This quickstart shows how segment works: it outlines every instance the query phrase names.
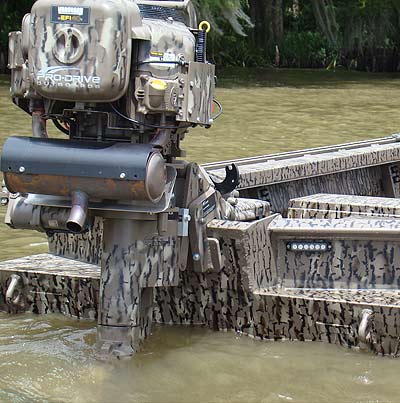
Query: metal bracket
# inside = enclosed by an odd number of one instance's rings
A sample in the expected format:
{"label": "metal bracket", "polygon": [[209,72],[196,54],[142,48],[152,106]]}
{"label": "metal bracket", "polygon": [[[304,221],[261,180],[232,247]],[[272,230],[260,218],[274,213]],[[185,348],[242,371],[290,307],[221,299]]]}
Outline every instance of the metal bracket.
{"label": "metal bracket", "polygon": [[216,190],[220,192],[222,194],[226,194],[230,193],[236,189],[239,184],[240,174],[239,176],[239,171],[236,165],[234,164],[230,164],[225,167],[226,176],[224,180],[221,182],[216,182],[212,180],[215,186]]}
{"label": "metal bracket", "polygon": [[191,219],[190,212],[189,214],[189,209],[181,208],[179,209],[178,218],[178,236],[187,237],[188,237],[189,233],[189,223]]}

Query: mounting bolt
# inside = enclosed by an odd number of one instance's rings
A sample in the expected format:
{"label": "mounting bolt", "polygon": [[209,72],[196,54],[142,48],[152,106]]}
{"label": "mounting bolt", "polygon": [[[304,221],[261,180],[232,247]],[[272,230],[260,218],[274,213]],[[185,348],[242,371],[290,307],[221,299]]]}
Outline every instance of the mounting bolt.
{"label": "mounting bolt", "polygon": [[19,169],[20,174],[21,173],[24,173],[25,171],[25,167],[21,166]]}
{"label": "mounting bolt", "polygon": [[8,204],[9,200],[7,197],[2,197],[0,201],[0,203],[2,206],[6,206]]}
{"label": "mounting bolt", "polygon": [[120,179],[125,179],[126,177],[126,173],[121,173],[120,175]]}
{"label": "mounting bolt", "polygon": [[200,261],[201,257],[200,254],[196,253],[194,254],[193,255],[193,260],[197,262]]}

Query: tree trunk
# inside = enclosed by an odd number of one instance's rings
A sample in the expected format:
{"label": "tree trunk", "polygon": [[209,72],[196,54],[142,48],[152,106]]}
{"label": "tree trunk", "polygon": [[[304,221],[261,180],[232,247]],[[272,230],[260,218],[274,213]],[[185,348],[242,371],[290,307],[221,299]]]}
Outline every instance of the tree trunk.
{"label": "tree trunk", "polygon": [[[6,68],[8,52],[5,47],[6,44],[0,43],[0,73],[4,75],[7,71],[7,66]],[[9,7],[8,2],[8,0],[2,0],[0,4],[0,30],[3,30],[5,25],[5,16],[7,15],[7,11]]]}
{"label": "tree trunk", "polygon": [[250,15],[254,25],[253,38],[255,45],[266,50],[269,55],[275,54],[276,47],[279,47],[282,42],[284,33],[283,18],[283,0],[250,0]]}
{"label": "tree trunk", "polygon": [[7,65],[6,67],[7,62],[6,53],[4,52],[0,49],[0,74],[5,74],[7,71]]}
{"label": "tree trunk", "polygon": [[333,2],[332,0],[311,0],[314,12],[315,17],[319,27],[329,42],[331,46],[336,47],[337,45],[337,40],[338,26],[336,20],[335,12]]}
{"label": "tree trunk", "polygon": [[271,38],[270,42],[272,46],[277,46],[281,45],[283,38],[283,0],[273,0],[270,2],[271,6],[270,22],[271,26],[270,28]]}

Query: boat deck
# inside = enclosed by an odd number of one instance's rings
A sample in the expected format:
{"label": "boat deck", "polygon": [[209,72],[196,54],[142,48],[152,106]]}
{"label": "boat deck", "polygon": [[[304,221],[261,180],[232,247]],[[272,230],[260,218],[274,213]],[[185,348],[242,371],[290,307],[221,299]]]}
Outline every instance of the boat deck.
{"label": "boat deck", "polygon": [[20,273],[30,272],[40,274],[65,277],[96,279],[100,279],[100,267],[97,265],[85,263],[78,261],[57,256],[47,253],[42,253],[44,254],[33,255],[0,262],[0,272],[6,272],[10,271]]}
{"label": "boat deck", "polygon": [[254,294],[260,296],[287,298],[293,299],[298,298],[305,300],[327,301],[347,304],[364,305],[372,306],[400,308],[400,290],[392,289],[315,289],[293,288],[272,288],[268,289],[263,289],[255,291]]}

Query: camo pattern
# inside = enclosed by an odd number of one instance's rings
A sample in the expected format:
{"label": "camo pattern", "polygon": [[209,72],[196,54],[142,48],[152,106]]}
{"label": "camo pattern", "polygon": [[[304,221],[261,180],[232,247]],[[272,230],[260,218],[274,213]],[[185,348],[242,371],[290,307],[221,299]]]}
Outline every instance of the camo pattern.
{"label": "camo pattern", "polygon": [[[336,220],[332,219],[284,219],[278,218],[271,223],[269,229],[274,240],[279,258],[277,262],[278,284],[285,287],[326,288],[399,288],[400,284],[399,274],[400,270],[399,263],[399,237],[400,221],[395,219],[365,219],[360,218]],[[332,250],[315,252],[294,251],[287,247],[294,239],[298,242],[328,240]]]}
{"label": "camo pattern", "polygon": [[390,165],[389,166],[389,170],[388,175],[389,173],[390,182],[389,186],[390,186],[392,190],[392,194],[388,195],[396,198],[400,198],[400,165],[399,163],[395,163]]}
{"label": "camo pattern", "polygon": [[[224,269],[221,273],[204,274],[194,273],[183,273],[182,278],[182,286],[168,289],[159,289],[156,296],[155,318],[159,323],[205,325],[215,330],[232,331],[263,340],[285,340],[320,341],[339,344],[346,347],[360,347],[382,355],[399,356],[400,320],[399,292],[378,291],[368,292],[356,290],[312,290],[314,291],[277,289],[259,290],[254,292],[246,291],[246,286],[242,282],[241,272],[229,273]],[[361,342],[359,331],[364,309],[371,309],[373,313],[373,325],[366,337],[368,341],[367,345]]]}
{"label": "camo pattern", "polygon": [[[143,27],[151,40],[140,42],[138,58],[139,62],[135,67],[136,73],[136,86],[135,90],[138,112],[145,115],[149,113],[171,112],[176,114],[177,121],[190,122],[198,124],[210,124],[211,105],[215,88],[214,82],[215,66],[203,63],[194,63],[196,39],[186,25],[176,20],[157,19],[153,9],[153,15],[143,19]],[[150,82],[155,77],[165,79],[166,88],[156,93]],[[189,62],[189,67],[178,63],[183,62]],[[159,5],[156,10],[160,10]]]}
{"label": "camo pattern", "polygon": [[[271,223],[270,229],[274,232],[300,236],[305,235],[318,235],[324,237],[328,237],[334,234],[344,234],[348,237],[352,238],[357,237],[373,239],[379,239],[380,235],[391,236],[399,239],[400,221],[394,218],[379,218],[381,217],[366,219],[357,217],[357,218],[339,220],[333,219],[317,219],[313,220],[307,219],[291,219],[281,218]],[[326,231],[325,235],[321,234]]]}
{"label": "camo pattern", "polygon": [[68,258],[51,255],[53,254],[43,253],[45,254],[32,255],[27,257],[19,258],[1,262],[1,270],[12,271],[18,273],[23,273],[29,269],[41,274],[61,275],[71,277],[80,277],[98,279],[99,277],[99,267],[96,265],[86,263]]}
{"label": "camo pattern", "polygon": [[383,179],[384,175],[383,170],[386,171],[386,166],[382,167],[379,166],[354,170],[320,177],[317,176],[294,181],[268,185],[251,189],[244,189],[240,191],[241,197],[245,197],[256,198],[270,202],[272,211],[280,213],[285,216],[287,215],[287,209],[291,199],[297,198],[319,193],[326,193],[367,196],[380,197],[392,197],[391,191],[383,186],[384,182]]}
{"label": "camo pattern", "polygon": [[397,199],[391,198],[384,198],[328,194],[318,194],[292,200],[289,205],[288,216],[290,218],[336,219],[350,217],[385,217],[400,218],[400,203]]}
{"label": "camo pattern", "polygon": [[268,231],[268,226],[275,217],[274,215],[260,220],[247,223],[234,221],[214,220],[209,223],[208,228],[209,234],[220,241],[222,251],[226,265],[225,270],[229,273],[234,273],[241,272],[241,278],[242,286],[247,290],[253,290],[262,287],[268,287],[273,285],[276,280],[276,267],[270,237]]}
{"label": "camo pattern", "polygon": [[[158,322],[176,324],[204,324],[216,330],[229,330],[242,333],[260,339],[271,340],[307,340],[337,343],[347,347],[356,347],[360,345],[358,333],[363,309],[373,310],[373,326],[369,335],[368,349],[383,355],[398,356],[400,329],[399,291],[376,290],[372,291],[358,290],[291,290],[275,288],[257,290],[253,293],[242,286],[240,271],[228,272],[225,268],[219,273],[200,273],[188,272],[182,273],[181,287],[157,288],[155,299],[156,303],[155,318]],[[45,272],[44,268],[49,255],[34,258],[35,264],[25,257],[26,270],[21,266],[20,274],[29,288],[24,288],[24,295],[28,296],[19,310],[28,310],[39,314],[57,312],[82,318],[93,319],[96,313],[99,271],[93,268],[86,267],[94,276],[87,275],[85,283],[81,277],[71,277],[71,273],[61,271],[66,264],[65,259],[56,257],[53,265],[49,265],[52,274],[40,274],[31,268],[42,260],[41,271]],[[18,259],[7,263],[8,267],[0,264],[1,298],[1,310],[15,313],[16,309],[4,304],[8,278],[15,270],[8,271],[12,265],[17,264]],[[58,276],[54,275],[54,263],[59,271]],[[86,289],[86,294],[81,290]]]}
{"label": "camo pattern", "polygon": [[103,220],[102,218],[96,217],[91,229],[83,234],[78,235],[58,232],[48,234],[49,249],[52,254],[59,256],[63,256],[67,258],[98,265],[100,264],[101,260],[103,245],[102,247]]}
{"label": "camo pattern", "polygon": [[[131,35],[132,25],[142,26],[138,6],[133,2],[125,0],[110,0],[106,3],[98,2],[91,0],[81,0],[78,6],[90,8],[89,23],[76,24],[68,20],[64,23],[52,23],[52,9],[65,6],[65,2],[61,0],[39,0],[33,6],[31,14],[31,41],[28,60],[31,79],[33,86],[42,96],[53,99],[89,101],[111,101],[122,96],[126,90],[129,82],[129,75],[131,59]],[[57,67],[63,64],[71,67],[62,69],[58,69],[56,74],[51,73],[51,67]],[[63,79],[56,81],[55,75],[60,75]],[[71,80],[67,77],[79,77]]]}
{"label": "camo pattern", "polygon": [[189,31],[188,27],[184,24],[178,21],[168,22],[158,19],[143,18],[143,24],[150,34],[151,40],[145,47],[141,47],[139,55],[139,60],[144,61],[154,61],[151,66],[145,65],[139,66],[139,71],[148,71],[148,68],[155,69],[164,75],[169,75],[172,68],[176,75],[176,65],[171,64],[156,64],[157,61],[169,61],[166,56],[174,56],[173,61],[178,60],[178,56],[182,55],[186,61],[194,61],[195,39],[192,33],[188,35]]}
{"label": "camo pattern", "polygon": [[[103,211],[86,234],[49,233],[50,250],[55,254],[95,264],[91,265],[46,255],[0,264],[0,309],[15,312],[26,310],[38,313],[59,312],[73,316],[98,320],[98,341],[100,352],[120,356],[134,354],[142,340],[150,334],[152,322],[203,324],[217,330],[232,330],[260,339],[320,340],[352,347],[361,346],[382,354],[397,356],[400,348],[399,321],[400,260],[398,207],[394,202],[336,196],[318,196],[318,201],[297,200],[303,210],[322,210],[315,220],[283,217],[270,211],[286,214],[289,199],[320,193],[347,193],[362,196],[400,196],[400,145],[398,136],[369,142],[236,161],[240,171],[239,198],[236,193],[224,197],[216,191],[209,177],[224,180],[224,163],[203,167],[193,164],[182,165],[174,195],[176,209],[157,215],[119,215]],[[14,95],[25,94],[27,68],[33,88],[49,99],[98,102],[112,102],[125,94],[130,83],[132,38],[145,39],[138,46],[133,71],[138,79],[144,76],[173,79],[162,96],[162,84],[149,111],[176,111],[179,120],[208,125],[212,123],[211,110],[214,87],[214,65],[194,63],[195,37],[185,25],[173,20],[141,19],[137,3],[125,0],[79,0],[79,7],[90,8],[90,21],[71,22],[81,17],[58,10],[66,4],[61,0],[39,0],[34,3],[29,24],[24,23],[23,33],[13,33],[10,42]],[[292,251],[289,242],[328,241],[331,248],[319,253]],[[144,89],[138,87],[128,95],[126,113],[145,112],[137,108]],[[165,149],[178,148],[178,132]],[[183,221],[181,209],[190,210],[191,222]],[[341,219],[332,219],[331,207],[338,210]],[[176,235],[188,224],[189,236]],[[169,156],[178,156],[180,150],[174,149]],[[28,67],[23,53],[28,48]],[[28,36],[31,40],[27,46],[22,43]],[[157,105],[167,100],[168,106]]]}
{"label": "camo pattern", "polygon": [[[371,295],[367,294],[367,300],[364,300],[363,295],[357,292],[351,293],[345,297],[349,302],[337,301],[329,295],[318,295],[318,292],[314,292],[308,296],[276,296],[272,294],[258,294],[252,310],[236,326],[235,330],[246,333],[260,339],[314,341],[320,341],[339,344],[346,347],[361,347],[382,355],[397,357],[399,353],[400,341],[400,311],[398,306],[385,306],[384,302],[385,298],[384,293],[374,299]],[[360,327],[363,313],[367,308],[372,311],[372,325],[367,334],[362,336]]]}
{"label": "camo pattern", "polygon": [[[313,269],[316,256],[306,253],[286,259],[286,243],[279,244],[277,249],[271,247],[271,238],[279,237],[281,228],[287,220],[276,216],[257,223],[229,223],[222,220],[214,220],[208,225],[210,233],[221,241],[225,265],[219,272],[205,273],[183,272],[180,287],[157,290],[155,317],[158,322],[176,324],[204,324],[216,330],[231,330],[262,339],[319,340],[351,347],[361,346],[380,354],[398,356],[398,346],[399,296],[397,278],[387,276],[387,268],[381,258],[387,259],[393,277],[399,270],[394,263],[400,259],[395,255],[398,244],[388,242],[356,241],[338,242],[341,250],[333,242],[333,250],[337,259],[336,269],[339,262],[353,270],[351,274],[354,278],[351,285],[354,289],[287,289],[275,284],[274,276],[283,277],[281,272],[289,259],[292,272],[301,279],[302,274],[298,273],[298,262],[307,269]],[[370,228],[370,233],[390,225],[398,232],[398,223],[394,220],[359,220],[354,224],[353,219],[339,225],[332,220],[318,220],[319,227],[328,235],[330,229]],[[358,336],[362,310],[373,308],[374,328],[368,336],[369,343],[365,347]],[[369,281],[379,288],[378,283],[385,288],[387,283],[394,286],[396,290],[357,290],[358,287],[370,286]],[[304,236],[308,235],[305,228],[319,228],[309,220],[302,220],[304,226],[298,231]],[[360,257],[358,273],[352,261],[354,255]],[[258,256],[260,260],[252,267],[247,258],[253,259]],[[326,287],[333,284],[316,284],[311,282],[311,287]],[[277,269],[274,262],[274,251],[279,255]],[[257,229],[253,238],[249,233],[252,226]],[[267,279],[262,287],[258,278]],[[349,286],[338,282],[335,286]],[[295,286],[308,286],[304,283]],[[390,321],[389,327],[383,324]],[[271,270],[264,274],[267,267]],[[299,227],[298,222],[293,228]]]}
{"label": "camo pattern", "polygon": [[269,203],[261,200],[253,199],[249,199],[232,197],[228,199],[226,205],[226,210],[223,216],[228,220],[233,221],[253,221],[270,215],[270,207]]}
{"label": "camo pattern", "polygon": [[[215,330],[233,330],[259,339],[321,340],[350,347],[362,346],[381,354],[397,356],[399,347],[399,315],[398,291],[400,269],[395,264],[399,261],[398,249],[400,221],[388,216],[367,219],[356,217],[350,219],[285,219],[276,214],[253,221],[252,218],[270,214],[268,202],[251,201],[233,196],[226,200],[213,190],[208,176],[202,167],[190,163],[180,184],[185,189],[180,194],[177,192],[177,202],[191,209],[191,215],[200,219],[194,219],[191,231],[202,235],[197,242],[211,242],[220,254],[219,264],[207,264],[205,270],[197,270],[192,258],[186,265],[175,260],[175,266],[180,270],[167,273],[164,281],[158,281],[159,275],[152,275],[158,271],[146,271],[146,262],[155,257],[152,267],[164,267],[155,255],[161,256],[161,252],[150,253],[155,244],[134,241],[135,237],[146,239],[142,235],[122,236],[120,232],[117,243],[103,240],[104,222],[98,218],[92,233],[79,236],[53,235],[50,242],[53,251],[83,260],[102,261],[103,272],[99,292],[106,297],[99,299],[104,302],[98,314],[100,334],[104,335],[104,345],[107,350],[114,342],[106,330],[114,334],[125,331],[134,351],[141,340],[149,334],[153,311],[153,319],[161,323],[206,325]],[[294,240],[327,240],[332,243],[332,250],[321,255],[288,251],[287,242]],[[396,208],[394,201],[365,199],[370,213],[376,206],[379,212],[394,213]],[[198,217],[192,213],[200,199],[201,204],[209,195],[215,197],[216,210]],[[120,277],[128,290],[134,290],[128,299],[124,298],[122,303],[116,300],[121,295]],[[372,324],[360,335],[366,308],[374,312],[365,320]],[[171,250],[185,251],[189,244],[169,244]],[[387,168],[367,168],[382,179]],[[342,197],[342,205],[351,206],[358,204],[354,199]],[[242,218],[244,221],[234,221],[227,218]],[[99,245],[107,245],[102,254]],[[151,309],[154,292],[155,309]],[[48,310],[60,309],[54,304]],[[382,194],[385,190],[381,184],[379,190]],[[191,248],[196,244],[190,238]],[[89,279],[92,283],[99,279]]]}
{"label": "camo pattern", "polygon": [[369,307],[379,307],[382,305],[394,308],[400,308],[400,290],[396,289],[393,290],[381,289],[368,290],[364,289],[315,289],[293,288],[272,287],[270,288],[255,290],[254,294],[258,295],[277,296],[285,298],[301,298],[305,300],[326,300],[331,302],[348,303],[362,305],[368,304]]}
{"label": "camo pattern", "polygon": [[[301,179],[317,176],[331,175],[336,173],[396,162],[400,159],[400,144],[394,139],[389,143],[387,138],[380,141],[378,140],[374,143],[361,144],[358,148],[354,146],[346,148],[346,146],[340,147],[333,151],[316,153],[308,153],[305,149],[303,155],[293,157],[289,156],[285,158],[278,155],[274,158],[260,157],[241,162],[239,159],[237,162],[240,174],[240,178],[239,189],[255,188],[277,183],[295,181]],[[212,163],[207,166],[208,171],[215,177],[220,178],[224,178],[224,170],[221,168],[213,168]],[[232,164],[236,161],[230,161]]]}
{"label": "camo pattern", "polygon": [[[97,316],[100,271],[98,266],[88,264],[46,254],[42,254],[3,262],[0,265],[0,310],[12,313],[24,311],[38,314],[59,313],[76,318],[94,320]],[[13,274],[19,278],[15,292],[12,297],[12,302],[6,301],[6,294]]]}
{"label": "camo pattern", "polygon": [[278,283],[285,287],[303,288],[327,288],[331,289],[350,288],[360,289],[391,288],[399,289],[400,285],[400,268],[399,263],[400,253],[399,242],[380,241],[376,240],[358,241],[344,241],[332,240],[332,250],[327,252],[295,252],[286,250],[286,242],[279,243],[279,278]]}
{"label": "camo pattern", "polygon": [[29,77],[28,70],[23,53],[22,46],[22,32],[11,32],[9,36],[9,56],[8,58],[9,62],[8,67],[11,71],[11,89],[10,87],[11,96],[15,97],[17,96],[22,97],[26,94],[29,89]]}
{"label": "camo pattern", "polygon": [[213,64],[209,64],[196,62],[190,62],[187,77],[182,76],[181,79],[184,84],[183,94],[184,98],[177,120],[210,126],[213,124],[212,114],[213,116],[213,102],[215,90],[215,67]]}

